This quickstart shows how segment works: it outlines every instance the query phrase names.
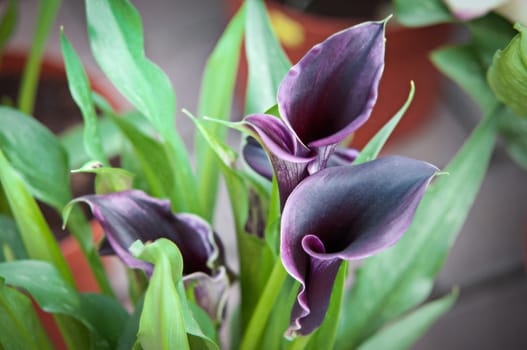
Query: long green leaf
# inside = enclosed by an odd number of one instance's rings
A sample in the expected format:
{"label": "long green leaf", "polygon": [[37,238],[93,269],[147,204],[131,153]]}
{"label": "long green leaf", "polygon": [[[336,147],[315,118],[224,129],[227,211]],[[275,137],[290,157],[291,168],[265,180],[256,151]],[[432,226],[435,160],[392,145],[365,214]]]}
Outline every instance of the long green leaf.
{"label": "long green leaf", "polygon": [[382,329],[377,333],[362,344],[357,350],[376,350],[381,349],[402,350],[407,349],[424,334],[429,327],[442,315],[448,311],[453,305],[457,297],[457,291],[452,293],[438,300],[433,301],[411,312],[395,322]]}
{"label": "long green leaf", "polygon": [[0,274],[8,284],[22,288],[28,291],[40,307],[45,311],[59,316],[59,320],[66,322],[72,318],[78,321],[89,330],[91,339],[76,339],[76,343],[85,344],[80,348],[89,348],[90,341],[96,349],[113,349],[116,345],[121,332],[128,317],[127,313],[117,300],[102,295],[88,294],[78,294],[60,275],[55,267],[46,262],[31,260],[21,260],[0,264]]}
{"label": "long green leaf", "polygon": [[185,146],[175,130],[175,97],[171,83],[168,78],[159,67],[145,57],[141,19],[136,9],[126,0],[91,0],[86,2],[86,7],[89,37],[92,52],[99,66],[120,92],[142,113],[150,120],[158,133],[163,137],[168,159],[168,165],[173,169],[175,183],[171,194],[172,204],[176,211],[185,211],[200,212],[200,204],[196,194],[197,189]]}
{"label": "long green leaf", "polygon": [[0,262],[9,260],[14,259],[23,259],[27,258],[27,253],[25,249],[24,245],[17,228],[15,221],[11,218],[7,216],[0,214]]}
{"label": "long green leaf", "polygon": [[451,175],[440,177],[426,193],[411,226],[401,241],[395,247],[367,260],[357,273],[357,277],[354,287],[347,296],[337,344],[337,349],[346,349],[356,346],[375,332],[385,323],[395,318],[424,300],[432,288],[434,277],[440,269],[457,234],[462,226],[478,192],[485,174],[495,141],[497,121],[494,115],[489,115],[475,130],[445,170]]}
{"label": "long green leaf", "polygon": [[138,335],[138,342],[146,349],[168,350],[173,349],[190,349],[187,334],[195,336],[203,340],[205,347],[211,349],[217,348],[214,343],[204,335],[193,317],[186,300],[182,282],[183,264],[181,253],[174,243],[166,239],[160,239],[145,246],[138,240],[130,248],[134,255],[141,259],[152,262],[155,266],[144,300],[143,309],[140,320]]}
{"label": "long green leaf", "polygon": [[32,304],[29,298],[14,288],[10,288],[5,285],[4,280],[0,277],[0,348],[11,349],[44,350],[53,348],[39,321],[38,317]]}
{"label": "long green leaf", "polygon": [[17,0],[8,0],[7,6],[6,6],[3,14],[0,20],[0,55],[4,47],[14,30],[16,26],[17,22],[18,8],[18,4]]}
{"label": "long green leaf", "polygon": [[[239,58],[244,26],[245,11],[243,7],[231,21],[208,60],[202,82],[198,112],[198,116],[210,116],[218,119],[229,120]],[[199,187],[199,197],[203,200],[204,218],[212,219],[217,193],[219,174],[219,167],[215,155],[201,135],[197,133],[195,144],[197,162],[197,175]],[[206,127],[222,141],[225,136],[225,127],[211,123]]]}
{"label": "long green leaf", "polygon": [[498,101],[494,94],[488,85],[486,79],[486,73],[487,69],[480,60],[477,50],[471,45],[462,45],[464,46],[450,47],[435,51],[431,57],[435,65],[446,75],[462,87],[475,101],[487,113],[496,108]]}
{"label": "long green leaf", "polygon": [[368,143],[361,151],[360,153],[354,161],[354,164],[360,164],[369,161],[373,160],[377,157],[381,150],[384,145],[397,125],[404,115],[406,111],[410,105],[413,99],[415,91],[415,87],[413,82],[411,82],[410,91],[409,95],[407,100],[401,108],[377,133]]}
{"label": "long green leaf", "polygon": [[28,188],[35,197],[60,211],[68,203],[71,198],[67,155],[54,135],[36,120],[13,108],[0,106],[0,149],[13,167],[20,174]]}
{"label": "long green leaf", "polygon": [[19,94],[18,106],[22,112],[32,115],[33,111],[36,94],[38,80],[40,72],[40,62],[46,42],[58,11],[61,1],[59,0],[41,0],[39,6],[33,41],[30,52],[22,77]]}
{"label": "long green leaf", "polygon": [[169,197],[171,189],[173,185],[173,175],[170,167],[165,166],[169,161],[165,153],[162,145],[157,141],[136,128],[134,124],[123,118],[116,117],[112,117],[113,122],[116,124],[123,134],[129,141],[138,160],[141,165],[141,169],[145,176],[152,194],[157,197]]}
{"label": "long green leaf", "polygon": [[13,168],[0,149],[0,182],[3,188],[17,224],[22,239],[26,250],[30,258],[44,260],[50,262],[55,265],[63,278],[72,286],[74,285],[74,280],[65,259],[61,253],[58,245],[35,201],[29,192],[23,180]]}
{"label": "long green leaf", "polygon": [[88,77],[77,54],[62,30],[60,39],[61,43],[62,53],[64,59],[69,89],[72,96],[77,105],[80,109],[84,120],[84,135],[83,140],[86,151],[92,160],[97,160],[105,165],[109,165],[108,160],[103,149],[101,137],[98,128],[98,123],[89,82]]}
{"label": "long green leaf", "polygon": [[279,41],[273,31],[262,0],[246,0],[246,30],[245,43],[248,66],[248,79],[246,103],[246,112],[247,114],[264,112],[276,104],[277,88],[287,73],[291,65],[280,45]]}
{"label": "long green leaf", "polygon": [[[59,139],[68,156],[70,168],[74,169],[79,167],[92,159],[86,152],[83,139],[84,131],[84,125],[78,125],[70,129],[59,135]],[[104,116],[98,120],[98,127],[99,131],[107,158],[111,158],[117,155],[121,149],[122,145],[122,138],[118,129],[111,120],[110,117]]]}

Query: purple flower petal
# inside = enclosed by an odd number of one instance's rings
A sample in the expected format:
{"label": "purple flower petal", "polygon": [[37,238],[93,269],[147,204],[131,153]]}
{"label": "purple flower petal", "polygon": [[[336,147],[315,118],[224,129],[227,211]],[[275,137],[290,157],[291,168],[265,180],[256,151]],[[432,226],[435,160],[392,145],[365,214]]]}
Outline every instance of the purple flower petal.
{"label": "purple flower petal", "polygon": [[169,201],[153,198],[138,190],[129,190],[102,195],[88,195],[77,198],[73,202],[86,202],[90,207],[95,217],[100,223],[106,235],[107,244],[103,247],[106,253],[114,251],[128,267],[143,269],[149,276],[153,269],[152,264],[135,258],[128,250],[132,243],[139,239],[143,243],[161,238],[168,238],[177,245],[183,257],[184,265],[184,275],[199,271],[210,274],[214,263],[222,253],[217,244],[217,237],[207,222],[193,214],[172,214]]}
{"label": "purple flower petal", "polygon": [[376,101],[379,82],[383,71],[385,46],[384,31],[385,22],[365,22],[335,34],[310,50],[289,72],[280,85],[278,93],[278,102],[280,113],[285,121],[296,134],[302,143],[310,147],[319,147],[338,143],[358,128],[367,120]]}
{"label": "purple flower petal", "polygon": [[409,226],[418,205],[437,168],[427,163],[402,157],[386,157],[359,165],[348,165],[327,168],[307,178],[298,185],[288,198],[282,214],[281,239],[281,258],[287,271],[302,284],[291,318],[289,333],[309,334],[320,325],[327,310],[333,283],[341,260],[352,260],[365,258],[389,247],[400,239]]}
{"label": "purple flower petal", "polygon": [[273,170],[270,161],[263,148],[254,138],[249,136],[244,146],[242,151],[243,157],[246,162],[249,166],[253,170],[260,175],[270,181],[272,180]]}
{"label": "purple flower petal", "polygon": [[226,271],[224,267],[220,267],[214,276],[210,276],[202,272],[196,272],[184,277],[183,280],[186,289],[190,288],[193,293],[196,303],[204,309],[213,321],[218,322],[222,321],[225,304],[226,304],[229,282]]}

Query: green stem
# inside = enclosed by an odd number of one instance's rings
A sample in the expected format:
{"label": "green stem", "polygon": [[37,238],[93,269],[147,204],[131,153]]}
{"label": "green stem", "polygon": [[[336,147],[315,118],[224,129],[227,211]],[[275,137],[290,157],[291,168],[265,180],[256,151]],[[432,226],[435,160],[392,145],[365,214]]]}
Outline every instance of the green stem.
{"label": "green stem", "polygon": [[105,271],[101,260],[93,243],[92,236],[92,231],[90,226],[83,213],[80,208],[74,207],[69,217],[67,226],[70,232],[71,232],[78,242],[82,252],[86,259],[102,292],[107,295],[114,296],[114,294]]}
{"label": "green stem", "polygon": [[19,99],[18,104],[20,110],[29,115],[33,114],[34,105],[36,94],[36,89],[40,72],[40,63],[44,48],[51,28],[53,24],[60,5],[60,0],[41,0],[39,8],[39,13],[32,46],[23,74],[19,92]]}
{"label": "green stem", "polygon": [[274,267],[265,287],[247,327],[240,349],[245,350],[252,350],[257,348],[262,334],[265,328],[271,310],[271,306],[275,303],[277,297],[286,278],[287,274],[280,259],[277,259]]}
{"label": "green stem", "polygon": [[291,343],[289,350],[301,350],[305,349],[311,339],[312,334],[305,336],[300,336],[294,339]]}

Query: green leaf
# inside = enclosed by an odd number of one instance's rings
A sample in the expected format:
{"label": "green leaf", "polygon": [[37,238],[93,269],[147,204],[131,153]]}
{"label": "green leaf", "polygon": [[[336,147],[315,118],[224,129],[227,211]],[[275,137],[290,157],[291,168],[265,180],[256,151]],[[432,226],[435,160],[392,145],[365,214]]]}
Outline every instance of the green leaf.
{"label": "green leaf", "polygon": [[361,151],[353,163],[358,164],[373,160],[377,157],[380,152],[382,148],[401,119],[404,115],[414,97],[415,87],[412,80],[410,87],[410,92],[407,100],[401,108],[378,132],[368,143]]}
{"label": "green leaf", "polygon": [[97,160],[105,165],[109,164],[103,148],[100,134],[98,128],[98,124],[89,81],[86,73],[78,56],[65,35],[62,29],[60,39],[66,71],[69,89],[74,100],[80,109],[84,120],[84,135],[83,140],[86,151],[89,157]]}
{"label": "green leaf", "polygon": [[159,67],[145,57],[141,19],[136,9],[126,0],[92,0],[86,2],[87,19],[90,45],[94,56],[101,69],[121,93],[144,115],[149,119],[156,130],[164,139],[165,152],[169,161],[166,166],[172,168],[174,184],[171,189],[171,203],[176,211],[200,212],[200,202],[196,194],[197,188],[186,149],[181,139],[175,131],[175,97],[170,80]]}
{"label": "green leaf", "polygon": [[463,224],[478,192],[484,177],[493,148],[496,136],[497,118],[493,115],[488,115],[473,132],[445,170],[450,175],[439,177],[425,194],[422,202],[417,211],[412,224],[402,239],[393,247],[367,260],[357,272],[354,288],[347,294],[339,330],[337,349],[346,349],[353,348],[372,335],[387,322],[392,320],[424,300],[431,290],[435,276],[441,267],[456,236]]}
{"label": "green leaf", "polygon": [[0,106],[0,149],[13,167],[20,174],[28,188],[35,197],[60,211],[71,198],[69,186],[69,173],[67,155],[54,135],[36,120],[13,108]]}
{"label": "green leaf", "polygon": [[0,277],[0,329],[3,329],[0,333],[0,348],[11,349],[31,349],[35,350],[46,349],[54,349],[40,323],[34,308],[29,298],[14,288],[10,288],[5,285],[4,280]]}
{"label": "green leaf", "polygon": [[25,66],[19,91],[18,107],[23,112],[32,116],[40,72],[40,62],[47,40],[60,6],[61,0],[42,0],[39,2],[38,15],[34,29],[34,37],[32,42],[29,56]]}
{"label": "green leaf", "polygon": [[502,51],[498,51],[494,57],[493,62],[488,71],[487,79],[490,86],[500,101],[507,105],[513,112],[519,116],[527,118],[527,27],[518,24],[514,26],[519,32],[511,41],[507,47]]}
{"label": "green leaf", "polygon": [[138,335],[138,341],[144,348],[164,350],[177,349],[190,349],[187,334],[200,338],[206,348],[213,349],[218,349],[217,345],[204,335],[194,317],[185,297],[182,278],[183,264],[181,253],[175,244],[167,239],[163,238],[145,246],[140,241],[136,241],[130,248],[135,257],[153,263],[155,267],[145,294],[143,309],[140,321]]}
{"label": "green leaf", "polygon": [[81,168],[70,171],[73,173],[92,173],[96,174],[95,185],[95,193],[100,194],[123,191],[131,189],[134,176],[133,174],[126,170],[121,168],[105,167],[98,161],[92,161],[83,165]]}
{"label": "green leaf", "polygon": [[262,0],[246,0],[245,45],[248,64],[248,84],[246,102],[246,114],[259,113],[265,111],[276,104],[276,99],[278,87],[290,68],[291,64],[283,51],[277,38],[273,31]]}
{"label": "green leaf", "polygon": [[8,260],[20,259],[24,259],[28,257],[24,245],[17,228],[15,221],[9,217],[4,215],[0,214],[0,262]]}
{"label": "green leaf", "polygon": [[54,264],[62,276],[70,285],[74,286],[74,281],[66,261],[61,252],[55,239],[39,209],[37,204],[29,192],[23,180],[15,170],[9,163],[0,149],[0,182],[3,188],[17,224],[24,245],[29,257],[33,259],[38,259],[48,261]]}
{"label": "green leaf", "polygon": [[453,80],[463,88],[475,101],[484,111],[488,113],[498,106],[498,102],[495,95],[488,85],[485,77],[487,69],[481,62],[476,49],[471,45],[462,45],[464,46],[451,47],[438,50],[433,53],[431,57],[435,65],[447,76]]}
{"label": "green leaf", "polygon": [[18,9],[18,0],[8,0],[7,5],[1,18],[0,19],[0,53],[2,52],[5,45],[14,31],[17,23]]}
{"label": "green leaf", "polygon": [[138,332],[140,319],[143,308],[143,299],[140,299],[136,305],[134,310],[132,314],[128,319],[121,333],[116,350],[128,350],[133,349],[135,342],[136,344],[137,332]]}
{"label": "green leaf", "polygon": [[432,301],[417,309],[409,313],[398,320],[382,329],[360,346],[358,350],[374,350],[381,349],[402,350],[407,349],[424,334],[429,327],[442,315],[448,311],[453,305],[459,294],[455,291],[450,294],[438,300]]}
{"label": "green leaf", "polygon": [[[92,159],[87,153],[85,149],[83,138],[85,126],[83,125],[78,125],[70,129],[59,135],[59,139],[68,156],[70,168],[77,168]],[[99,131],[107,158],[112,158],[118,154],[122,146],[122,138],[119,130],[112,121],[110,117],[104,116],[98,120],[98,127]]]}
{"label": "green leaf", "polygon": [[527,118],[520,118],[508,109],[500,116],[499,127],[500,135],[505,143],[509,156],[519,165],[527,170]]}
{"label": "green leaf", "polygon": [[[216,46],[208,60],[203,77],[198,112],[198,116],[211,116],[215,118],[225,120],[229,119],[239,59],[241,43],[243,35],[245,12],[243,7],[231,21]],[[216,200],[219,176],[219,169],[215,155],[201,135],[196,135],[195,145],[199,196],[203,201],[202,207],[205,208],[204,218],[208,219],[212,218]],[[222,141],[225,137],[225,128],[218,124],[210,124],[205,126]]]}
{"label": "green leaf", "polygon": [[398,21],[407,26],[423,26],[446,22],[454,21],[454,18],[446,6],[443,0],[394,0],[395,14]]}
{"label": "green leaf", "polygon": [[[43,310],[49,313],[65,316],[69,318],[62,318],[63,322],[72,318],[82,323],[90,332],[92,345],[98,349],[114,349],[128,315],[124,309],[117,300],[102,295],[88,294],[78,294],[60,275],[55,267],[47,262],[31,260],[20,260],[0,264],[0,274],[8,284],[27,290]],[[77,342],[84,342],[83,348],[89,348],[87,339],[79,338]]]}
{"label": "green leaf", "polygon": [[490,13],[485,16],[472,20],[466,23],[467,27],[472,35],[471,44],[478,53],[481,62],[485,70],[491,65],[493,57],[496,51],[504,48],[516,34],[516,32],[510,22],[502,17],[494,13]]}
{"label": "green leaf", "polygon": [[162,144],[161,144],[153,138],[145,134],[137,128],[131,123],[125,119],[116,117],[112,119],[124,135],[130,142],[135,154],[141,165],[141,169],[144,173],[153,196],[160,197],[165,197],[169,196],[173,183],[173,175],[170,167],[167,167],[168,160]]}

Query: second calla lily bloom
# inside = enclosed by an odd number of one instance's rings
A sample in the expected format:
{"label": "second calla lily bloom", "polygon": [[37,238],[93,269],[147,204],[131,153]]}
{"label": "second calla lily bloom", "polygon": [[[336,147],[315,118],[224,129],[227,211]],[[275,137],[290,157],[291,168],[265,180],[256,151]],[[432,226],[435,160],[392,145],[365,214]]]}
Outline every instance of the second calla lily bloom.
{"label": "second calla lily bloom", "polygon": [[100,195],[88,195],[77,198],[71,203],[86,202],[92,210],[94,216],[100,223],[105,233],[105,238],[99,252],[104,255],[115,254],[129,267],[143,269],[150,277],[154,267],[151,263],[135,258],[129,250],[130,246],[137,240],[145,243],[161,238],[167,238],[176,244],[183,256],[183,281],[196,281],[199,285],[195,288],[197,302],[205,308],[213,318],[217,317],[223,304],[228,282],[224,267],[220,266],[223,255],[219,239],[208,223],[196,215],[184,213],[172,213],[169,201],[151,197],[139,190],[130,190]]}
{"label": "second calla lily bloom", "polygon": [[305,179],[296,187],[288,198],[282,214],[281,227],[281,259],[288,273],[302,284],[292,313],[289,334],[306,335],[318,328],[323,320],[328,307],[334,280],[342,260],[353,260],[365,258],[389,247],[398,241],[409,227],[417,207],[429,183],[438,169],[428,163],[407,158],[393,156],[382,158],[359,165],[346,165],[327,168]]}
{"label": "second calla lily bloom", "polygon": [[380,22],[366,22],[335,34],[313,48],[294,66],[290,70],[280,85],[277,98],[281,119],[265,114],[257,114],[246,116],[245,121],[262,142],[268,153],[279,185],[282,206],[290,193],[302,179],[326,167],[328,160],[339,143],[356,130],[367,120],[376,101],[379,82],[383,71],[385,43],[384,33],[385,21]]}

